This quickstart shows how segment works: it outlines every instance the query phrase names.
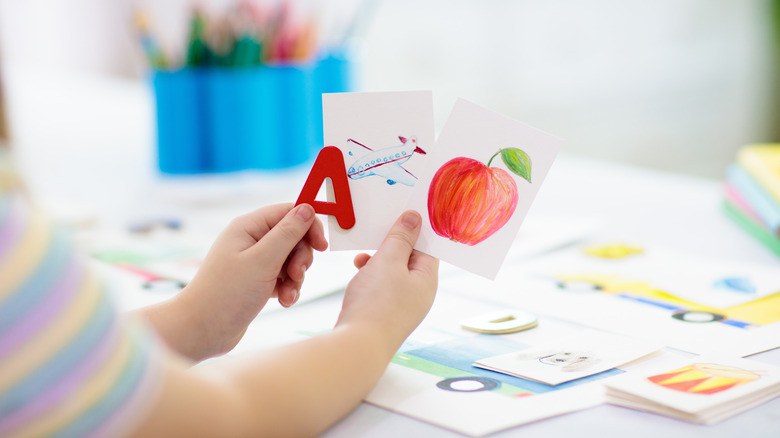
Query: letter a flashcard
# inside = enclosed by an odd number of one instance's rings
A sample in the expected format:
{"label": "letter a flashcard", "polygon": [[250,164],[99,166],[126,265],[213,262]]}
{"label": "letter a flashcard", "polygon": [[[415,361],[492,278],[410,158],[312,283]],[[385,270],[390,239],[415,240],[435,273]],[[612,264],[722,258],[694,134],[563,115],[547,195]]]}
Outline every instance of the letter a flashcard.
{"label": "letter a flashcard", "polygon": [[[329,241],[331,250],[377,250],[387,232],[402,212],[422,170],[426,165],[435,142],[432,95],[431,91],[410,91],[404,92],[339,93],[323,95],[323,130],[325,147],[335,146],[342,152],[355,217],[354,226],[348,229],[341,228],[335,216],[329,216]],[[328,192],[328,201],[335,201],[332,191]]]}

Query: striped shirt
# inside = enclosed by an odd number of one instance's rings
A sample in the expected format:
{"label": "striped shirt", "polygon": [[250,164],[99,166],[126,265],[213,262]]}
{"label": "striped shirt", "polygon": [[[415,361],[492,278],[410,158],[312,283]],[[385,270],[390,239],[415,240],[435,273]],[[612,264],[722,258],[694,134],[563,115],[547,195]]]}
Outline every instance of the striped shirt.
{"label": "striped shirt", "polygon": [[141,421],[153,402],[160,384],[163,350],[146,326],[121,318],[113,302],[97,280],[86,268],[86,263],[73,250],[64,228],[55,226],[31,210],[21,198],[11,193],[0,184],[0,437],[90,437],[123,436]]}

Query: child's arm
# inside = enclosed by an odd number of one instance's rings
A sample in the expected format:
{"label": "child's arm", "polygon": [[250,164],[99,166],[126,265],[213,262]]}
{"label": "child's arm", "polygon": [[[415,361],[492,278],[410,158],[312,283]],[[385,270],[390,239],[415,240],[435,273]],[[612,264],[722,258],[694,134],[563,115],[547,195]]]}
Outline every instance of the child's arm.
{"label": "child's arm", "polygon": [[171,300],[137,311],[146,319],[173,350],[190,359],[197,361],[228,352],[238,343],[250,322],[254,319],[270,298],[277,297],[282,305],[288,307],[296,301],[307,270],[313,261],[313,249],[324,251],[327,247],[323,227],[311,206],[305,204],[294,208],[289,204],[278,204],[265,207],[235,219],[217,238],[192,282]]}
{"label": "child's arm", "polygon": [[438,260],[412,249],[420,230],[420,216],[408,211],[394,226],[374,256],[360,255],[354,261],[360,270],[347,287],[341,314],[333,331],[274,351],[215,363],[189,370],[182,364],[169,360],[161,393],[146,420],[136,432],[136,436],[190,436],[315,436],[352,410],[373,388],[399,346],[426,315],[434,299],[437,283]]}

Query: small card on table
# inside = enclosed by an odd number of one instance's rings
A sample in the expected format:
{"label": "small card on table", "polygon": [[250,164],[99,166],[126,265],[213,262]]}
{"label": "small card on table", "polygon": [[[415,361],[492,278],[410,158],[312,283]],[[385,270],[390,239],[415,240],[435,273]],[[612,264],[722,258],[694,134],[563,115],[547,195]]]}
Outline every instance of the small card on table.
{"label": "small card on table", "polygon": [[652,412],[696,423],[714,424],[776,397],[780,395],[780,368],[748,359],[708,355],[695,357],[679,357],[678,362],[675,366],[640,374],[629,374],[618,376],[605,383],[607,400],[611,404]]}
{"label": "small card on table", "polygon": [[556,385],[569,381],[592,375],[614,368],[658,351],[662,345],[649,343],[626,337],[595,331],[588,331],[576,336],[554,343],[540,347],[533,347],[513,353],[478,360],[474,365],[478,367],[551,385]]}

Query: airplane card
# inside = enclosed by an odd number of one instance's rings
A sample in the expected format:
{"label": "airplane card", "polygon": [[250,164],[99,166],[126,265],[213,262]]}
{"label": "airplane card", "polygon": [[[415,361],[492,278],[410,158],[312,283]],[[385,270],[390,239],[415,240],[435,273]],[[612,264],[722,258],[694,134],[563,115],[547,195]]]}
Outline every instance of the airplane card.
{"label": "airplane card", "polygon": [[[323,94],[323,117],[324,145],[337,147],[343,152],[355,217],[355,226],[346,230],[340,227],[333,216],[329,216],[329,241],[331,250],[373,250],[378,249],[387,232],[403,211],[411,192],[428,161],[435,142],[432,91],[409,91],[402,92],[341,93]],[[329,201],[334,202],[333,195],[328,193]]]}
{"label": "airplane card", "polygon": [[555,385],[593,375],[612,369],[655,352],[662,348],[662,344],[645,342],[635,339],[591,330],[560,341],[505,354],[477,360],[474,366],[551,385]]}
{"label": "airplane card", "polygon": [[605,383],[607,400],[612,404],[674,417],[695,423],[714,424],[776,397],[780,394],[780,368],[767,364],[746,359],[715,355],[703,355],[695,357],[679,356],[676,365],[645,372],[621,375]]}
{"label": "airplane card", "polygon": [[406,208],[418,211],[423,217],[422,231],[415,248],[454,265],[491,279],[495,277],[562,143],[561,139],[462,99],[458,99],[437,141],[436,148],[429,156],[427,165],[412,193]]}

